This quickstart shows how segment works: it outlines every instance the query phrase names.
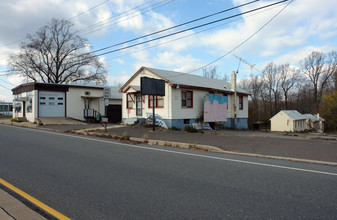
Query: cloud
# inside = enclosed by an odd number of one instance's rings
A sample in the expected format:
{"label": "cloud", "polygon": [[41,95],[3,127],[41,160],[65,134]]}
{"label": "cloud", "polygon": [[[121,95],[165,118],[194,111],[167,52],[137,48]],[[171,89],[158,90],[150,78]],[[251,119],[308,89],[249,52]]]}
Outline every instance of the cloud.
{"label": "cloud", "polygon": [[[33,34],[41,27],[47,24],[52,18],[61,19],[70,19],[76,26],[79,29],[83,28],[109,18],[110,14],[109,10],[103,7],[99,7],[84,13],[94,5],[88,5],[87,1],[75,1],[57,0],[51,1],[29,0],[30,1],[22,0],[18,0],[14,1],[0,1],[0,7],[2,11],[0,14],[0,46],[6,45],[14,41],[24,39],[27,33]],[[80,16],[73,17],[77,15]]]}
{"label": "cloud", "polygon": [[[337,35],[336,25],[337,14],[335,9],[337,6],[337,2],[325,0],[322,1],[308,0],[306,1],[294,1],[270,23],[237,50],[238,53],[253,54],[261,56],[272,56],[286,49],[292,49],[298,47],[302,47],[310,42],[312,37],[317,37],[323,39]],[[243,16],[243,20],[235,24],[205,36],[202,42],[206,46],[212,47],[214,51],[229,51],[244,41],[253,34],[281,10],[284,5],[272,8],[258,13],[252,16],[248,15]],[[250,5],[249,7],[245,7],[244,11],[260,6],[272,3],[272,1],[260,1],[259,3]],[[239,0],[235,0],[234,4],[241,4],[246,1]]]}
{"label": "cloud", "polygon": [[[135,48],[133,49],[136,51],[137,51],[139,52],[132,53],[130,56],[135,59],[135,62],[133,62],[133,71],[136,72],[139,68],[143,66],[152,67],[154,66],[154,63],[151,61],[153,60],[149,51],[145,50],[142,50],[140,49],[143,49],[143,47],[142,45]],[[141,50],[140,52],[138,50]]]}
{"label": "cloud", "polygon": [[179,55],[181,54],[174,52],[166,51],[164,52],[158,53],[156,57],[154,59],[154,63],[155,61],[156,65],[164,67],[166,69],[183,72],[187,72],[192,70],[200,66],[200,61],[189,54],[185,55]]}
{"label": "cloud", "polygon": [[4,101],[7,102],[12,102],[13,100],[12,98],[11,91],[8,90],[3,88],[0,88],[0,102]]}
{"label": "cloud", "polygon": [[115,76],[108,76],[107,82],[109,83],[107,84],[114,86],[119,84],[123,84],[127,82],[131,77],[134,73],[130,73],[122,72],[119,75]]}
{"label": "cloud", "polygon": [[19,85],[25,82],[26,81],[26,77],[19,75],[9,75],[7,78],[7,79],[11,84],[15,85]]}
{"label": "cloud", "polygon": [[274,58],[274,63],[279,64],[283,64],[288,63],[291,65],[297,66],[300,62],[301,61],[307,57],[314,51],[322,52],[327,53],[331,52],[332,50],[331,46],[325,45],[324,46],[318,47],[314,46],[310,46],[304,47],[298,50],[294,51],[291,52],[284,55],[280,56],[275,59]]}
{"label": "cloud", "polygon": [[119,18],[118,22],[118,26],[122,27],[124,30],[128,31],[132,31],[137,33],[142,32],[143,28],[143,17],[142,17],[139,11],[133,10],[132,15],[130,16],[123,17]]}

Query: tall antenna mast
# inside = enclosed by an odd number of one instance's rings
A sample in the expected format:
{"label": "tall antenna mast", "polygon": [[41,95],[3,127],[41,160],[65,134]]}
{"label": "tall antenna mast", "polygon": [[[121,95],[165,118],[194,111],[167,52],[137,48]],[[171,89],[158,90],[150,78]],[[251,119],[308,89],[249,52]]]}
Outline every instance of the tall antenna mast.
{"label": "tall antenna mast", "polygon": [[256,64],[253,64],[253,65],[248,62],[241,57],[238,56],[234,54],[232,55],[239,60],[239,63],[238,68],[236,72],[237,74],[240,66],[241,61],[242,62],[249,66],[250,66],[252,72],[253,70],[254,69],[259,72],[260,72],[259,70],[255,68]]}

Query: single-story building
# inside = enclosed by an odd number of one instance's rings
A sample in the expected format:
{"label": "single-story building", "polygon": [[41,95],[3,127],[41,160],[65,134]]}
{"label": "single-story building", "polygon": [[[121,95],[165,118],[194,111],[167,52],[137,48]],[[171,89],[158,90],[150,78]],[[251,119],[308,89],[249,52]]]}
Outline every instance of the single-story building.
{"label": "single-story building", "polygon": [[248,92],[242,89],[236,87],[236,74],[232,74],[232,82],[229,83],[223,80],[213,79],[195,75],[172,71],[163,70],[145,67],[141,67],[120,89],[123,94],[122,112],[123,122],[131,124],[137,121],[144,122],[152,112],[153,99],[151,95],[141,95],[141,77],[145,77],[163,80],[165,81],[165,96],[155,96],[155,112],[166,124],[168,128],[177,128],[182,129],[186,126],[192,126],[193,123],[204,122],[204,104],[206,100],[206,95],[211,95],[225,97],[227,108],[227,115],[225,115],[225,120],[216,123],[221,123],[224,127],[244,129],[248,129]]}
{"label": "single-story building", "polygon": [[[41,83],[33,82],[31,83],[22,84],[12,89],[14,98],[13,103],[13,118],[24,118],[31,122],[35,122],[37,118],[48,117],[67,117],[79,120],[94,120],[98,114],[104,115],[108,115],[108,108],[110,104],[115,105],[119,104],[121,107],[121,95],[111,94],[112,88],[94,86],[72,85]],[[112,91],[116,92],[116,88]]]}
{"label": "single-story building", "polygon": [[4,116],[8,116],[12,115],[13,109],[13,103],[11,102],[6,102],[2,101],[1,103],[0,101],[0,115]]}
{"label": "single-story building", "polygon": [[295,110],[282,110],[271,118],[270,120],[271,124],[271,131],[280,131],[297,132],[306,130],[306,117],[297,111]]}
{"label": "single-story building", "polygon": [[325,120],[323,118],[319,117],[319,113],[318,115],[306,114],[304,114],[304,115],[306,118],[306,129],[309,130],[320,131],[324,131],[324,122]]}

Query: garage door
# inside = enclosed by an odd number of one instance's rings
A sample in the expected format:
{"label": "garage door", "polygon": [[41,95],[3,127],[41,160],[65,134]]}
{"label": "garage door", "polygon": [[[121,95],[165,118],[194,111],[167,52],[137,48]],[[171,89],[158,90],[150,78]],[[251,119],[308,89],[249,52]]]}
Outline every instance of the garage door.
{"label": "garage door", "polygon": [[39,93],[39,117],[65,117],[65,93],[63,92],[42,91],[41,91]]}

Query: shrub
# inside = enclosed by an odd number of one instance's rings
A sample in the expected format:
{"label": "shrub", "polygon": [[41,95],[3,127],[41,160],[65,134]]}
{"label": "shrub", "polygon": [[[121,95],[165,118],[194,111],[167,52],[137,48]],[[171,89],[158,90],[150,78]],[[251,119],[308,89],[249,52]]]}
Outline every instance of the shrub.
{"label": "shrub", "polygon": [[14,118],[10,120],[13,122],[22,122],[20,119]]}
{"label": "shrub", "polygon": [[192,126],[187,126],[183,129],[186,131],[192,133],[197,133],[200,131]]}
{"label": "shrub", "polygon": [[171,129],[172,130],[179,131],[182,130],[178,128],[173,126]]}

